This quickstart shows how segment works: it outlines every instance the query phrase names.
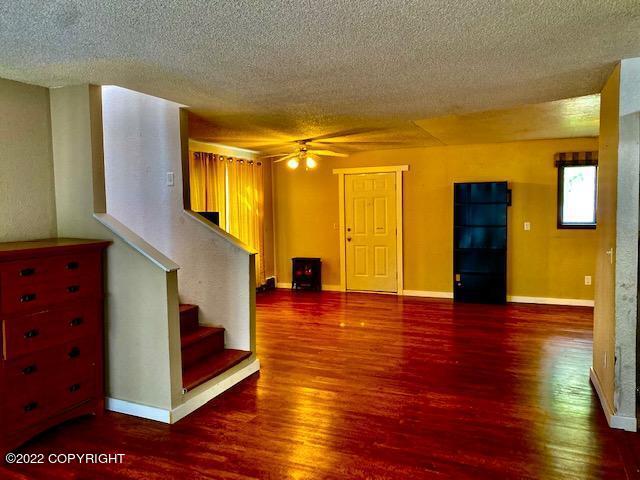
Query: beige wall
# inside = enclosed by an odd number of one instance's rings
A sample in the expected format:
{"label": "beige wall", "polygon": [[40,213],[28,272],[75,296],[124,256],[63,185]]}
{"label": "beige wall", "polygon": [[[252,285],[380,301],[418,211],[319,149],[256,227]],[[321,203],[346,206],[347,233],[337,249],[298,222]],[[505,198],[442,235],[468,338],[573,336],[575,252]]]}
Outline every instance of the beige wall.
{"label": "beige wall", "polygon": [[46,88],[0,79],[0,242],[36,239],[56,236],[56,223],[49,104],[49,92]]}
{"label": "beige wall", "polygon": [[175,273],[167,273],[101,225],[93,216],[94,206],[104,204],[104,191],[100,191],[100,172],[102,168],[102,156],[99,88],[82,85],[51,90],[51,113],[58,233],[63,236],[109,239],[114,242],[107,251],[106,284],[106,393],[108,397],[166,409],[170,409],[175,402],[181,388],[179,375],[171,371],[170,342],[172,337],[179,345],[179,337],[177,303],[171,299],[176,296]]}
{"label": "beige wall", "polygon": [[615,382],[614,364],[615,352],[615,312],[614,303],[615,281],[615,265],[612,261],[614,257],[606,254],[609,250],[615,251],[616,223],[618,135],[620,66],[617,66],[601,92],[600,134],[598,181],[599,185],[598,200],[598,216],[595,291],[593,346],[593,367],[599,379],[606,402],[613,411]]}
{"label": "beige wall", "polygon": [[[508,294],[514,296],[545,297],[568,299],[593,299],[593,286],[584,286],[584,275],[594,275],[595,264],[596,234],[594,230],[557,230],[556,225],[557,172],[554,166],[554,153],[561,151],[598,150],[597,138],[586,138],[394,150],[360,153],[345,159],[322,158],[314,171],[290,170],[283,164],[274,165],[274,192],[278,282],[290,282],[290,258],[296,256],[317,256],[323,258],[323,284],[339,285],[338,179],[332,172],[332,168],[408,164],[411,169],[404,174],[404,289],[411,290],[450,292],[452,288],[452,210],[453,182],[508,180],[513,191],[513,204],[509,212],[509,267]],[[523,221],[531,221],[531,231],[523,231]]]}

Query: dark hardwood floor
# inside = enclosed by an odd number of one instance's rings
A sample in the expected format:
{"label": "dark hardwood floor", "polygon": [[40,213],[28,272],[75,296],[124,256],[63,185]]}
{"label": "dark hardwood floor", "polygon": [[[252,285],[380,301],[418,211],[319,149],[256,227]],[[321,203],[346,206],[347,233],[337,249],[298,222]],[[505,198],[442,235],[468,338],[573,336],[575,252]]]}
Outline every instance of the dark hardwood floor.
{"label": "dark hardwood floor", "polygon": [[0,478],[166,479],[253,478],[492,478],[638,478],[639,435],[609,429],[587,376],[591,361],[592,309],[528,305],[491,306],[454,304],[450,301],[378,295],[278,291],[258,296],[258,348],[263,370],[173,426],[112,413],[75,420],[42,435],[24,447],[21,452],[125,453],[123,465],[40,465],[0,467]]}

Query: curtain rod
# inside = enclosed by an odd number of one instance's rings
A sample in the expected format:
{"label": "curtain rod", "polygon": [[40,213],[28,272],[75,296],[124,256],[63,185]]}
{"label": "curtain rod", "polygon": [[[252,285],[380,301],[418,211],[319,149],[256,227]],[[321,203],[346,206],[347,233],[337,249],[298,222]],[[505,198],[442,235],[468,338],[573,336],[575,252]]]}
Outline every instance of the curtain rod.
{"label": "curtain rod", "polygon": [[262,162],[234,157],[221,155],[209,152],[202,152],[194,151],[193,153],[195,158],[199,159],[200,155],[204,156],[213,157],[214,159],[227,160],[231,162],[235,159],[239,163],[245,163],[252,165],[262,166]]}

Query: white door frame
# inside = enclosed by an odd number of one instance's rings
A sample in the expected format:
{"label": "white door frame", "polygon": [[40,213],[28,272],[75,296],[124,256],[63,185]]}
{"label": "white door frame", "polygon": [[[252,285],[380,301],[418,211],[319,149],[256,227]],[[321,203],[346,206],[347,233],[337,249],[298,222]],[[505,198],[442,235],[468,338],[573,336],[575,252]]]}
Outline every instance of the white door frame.
{"label": "white door frame", "polygon": [[402,172],[410,170],[408,165],[399,165],[395,166],[362,167],[350,168],[343,168],[333,169],[333,174],[338,174],[339,192],[339,227],[340,249],[340,291],[346,291],[346,249],[345,214],[345,175],[360,174],[391,173],[396,173],[396,216],[397,226],[396,230],[397,270],[397,295],[403,295],[403,181]]}

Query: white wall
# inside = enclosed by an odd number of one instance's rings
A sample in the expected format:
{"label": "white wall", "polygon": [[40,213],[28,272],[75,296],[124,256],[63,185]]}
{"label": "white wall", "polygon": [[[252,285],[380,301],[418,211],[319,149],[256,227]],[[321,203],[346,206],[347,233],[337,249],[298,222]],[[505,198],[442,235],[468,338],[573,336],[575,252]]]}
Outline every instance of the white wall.
{"label": "white wall", "polygon": [[[107,212],[179,265],[178,284],[181,302],[200,305],[200,323],[225,327],[227,347],[250,350],[252,343],[252,304],[255,293],[250,273],[252,258],[249,254],[205,225],[195,220],[183,210],[180,105],[164,100],[117,87],[103,87],[103,112],[105,175],[107,202]],[[173,186],[167,186],[167,172],[174,172],[175,182]]]}
{"label": "white wall", "polygon": [[56,237],[56,224],[49,102],[49,90],[41,87],[0,79],[0,242]]}
{"label": "white wall", "polygon": [[616,333],[616,414],[623,417],[636,418],[636,341],[638,282],[638,240],[640,220],[640,143],[640,58],[622,60],[620,68],[620,90],[618,164],[617,208],[615,267],[616,276],[615,291]]}

